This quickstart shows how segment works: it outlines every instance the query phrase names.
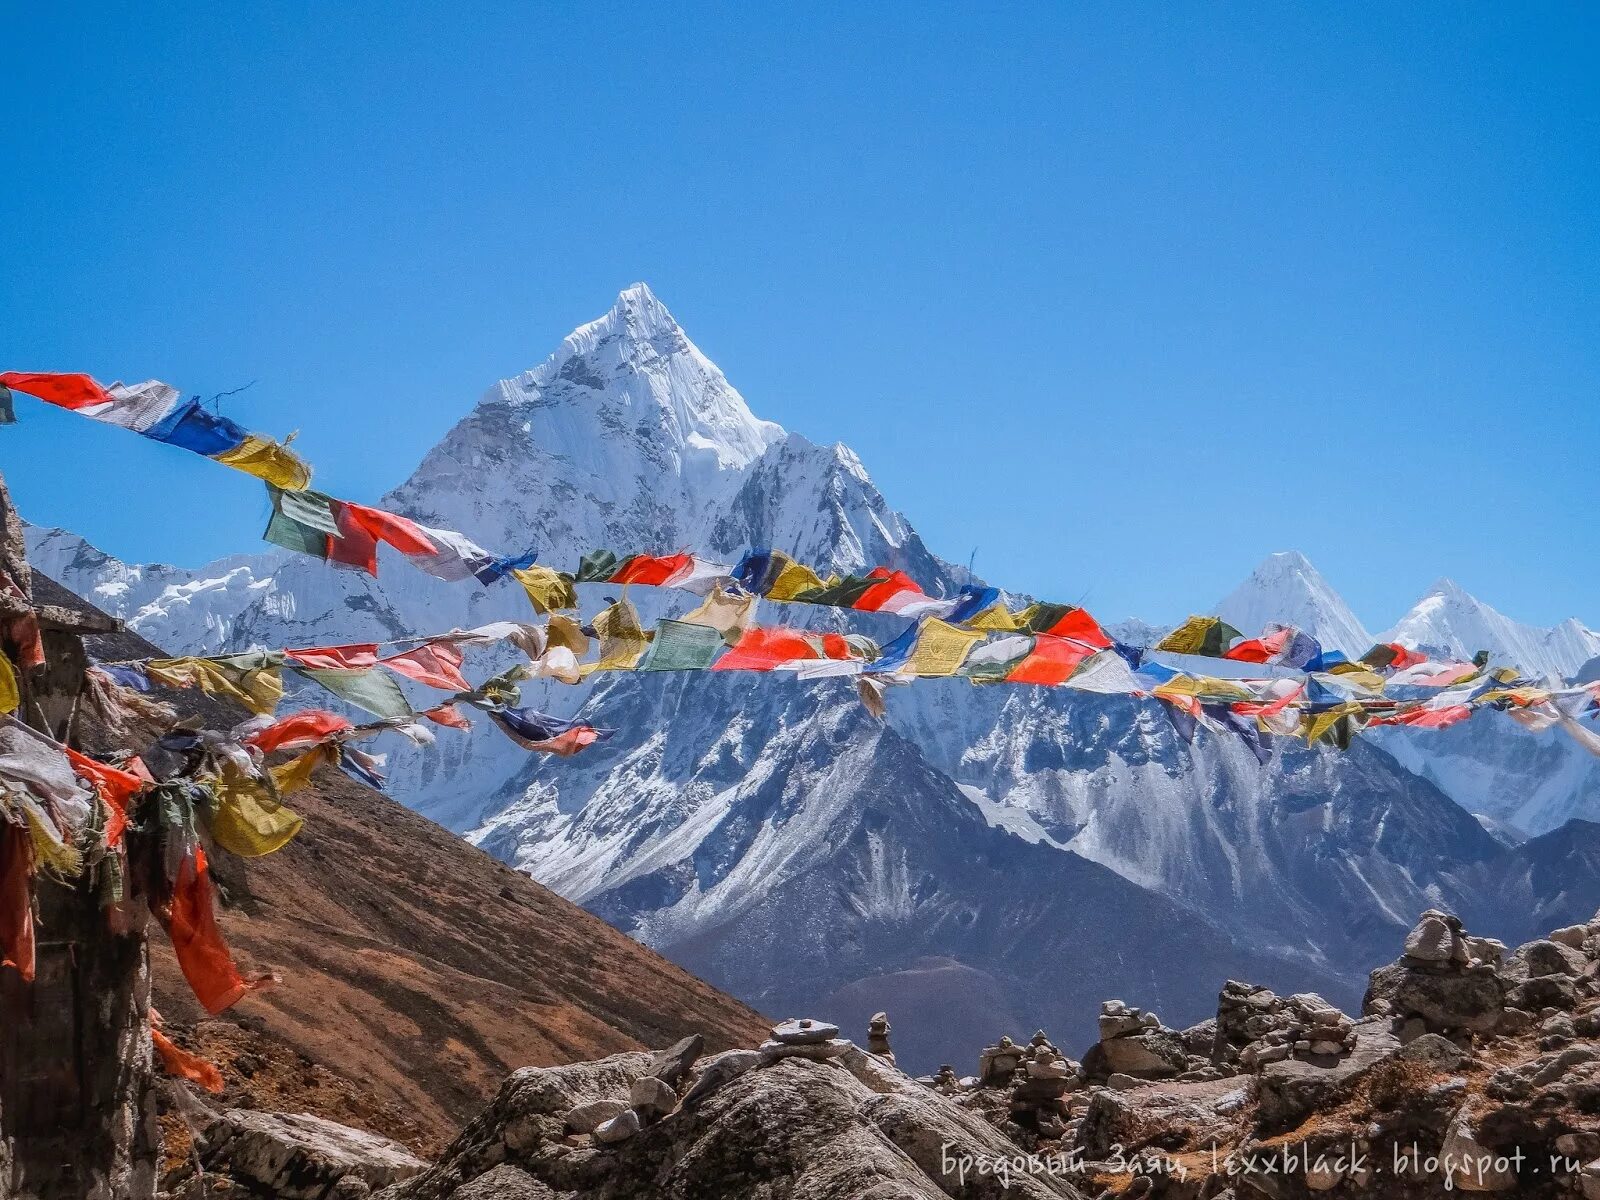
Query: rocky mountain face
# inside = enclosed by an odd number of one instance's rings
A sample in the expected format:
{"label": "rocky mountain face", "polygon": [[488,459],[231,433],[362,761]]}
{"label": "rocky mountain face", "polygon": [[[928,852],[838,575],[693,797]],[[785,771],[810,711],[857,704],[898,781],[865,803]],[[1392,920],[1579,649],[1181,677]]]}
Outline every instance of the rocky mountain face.
{"label": "rocky mountain face", "polygon": [[[1442,791],[1471,770],[1399,761],[1371,740],[1345,755],[1288,748],[1261,765],[1237,742],[1179,737],[1159,705],[1112,697],[940,681],[895,690],[887,728],[865,717],[851,690],[827,682],[704,675],[613,678],[589,688],[528,688],[527,700],[562,714],[584,708],[618,735],[573,761],[530,759],[487,726],[420,752],[396,744],[391,772],[397,796],[760,1007],[850,1015],[882,1006],[875,989],[938,1015],[906,1052],[925,1066],[943,1045],[979,1037],[987,1015],[1076,1003],[1084,972],[1126,980],[1176,1012],[1204,1008],[1207,986],[1174,959],[1214,956],[1279,987],[1317,986],[1344,1000],[1412,911],[1442,899],[1469,906],[1469,890],[1521,873],[1524,862]],[[588,549],[689,549],[720,558],[772,546],[828,571],[889,564],[948,594],[968,576],[932,554],[845,446],[819,446],[760,419],[643,285],[625,290],[610,313],[574,332],[544,364],[492,388],[384,504],[506,552],[532,547],[561,567]],[[34,561],[165,646],[187,650],[340,642],[434,631],[528,612],[514,583],[483,589],[442,583],[391,560],[378,581],[277,552],[229,559],[196,570],[122,565],[66,533],[32,530]],[[1302,556],[1275,555],[1221,605],[1223,616],[1252,632],[1264,619],[1295,619],[1339,649],[1364,650],[1364,627]],[[1496,655],[1565,648],[1486,620],[1437,625],[1437,638],[1502,637]],[[1554,783],[1538,811],[1515,814],[1532,834],[1591,811]],[[1510,904],[1481,918],[1492,932],[1519,939],[1527,914]],[[794,607],[766,610],[765,621],[839,623],[840,614]],[[683,597],[634,595],[647,619],[675,609]],[[849,617],[853,627],[881,637],[897,627],[892,618]],[[591,613],[614,588],[583,587]],[[1129,621],[1124,637],[1154,631]]]}

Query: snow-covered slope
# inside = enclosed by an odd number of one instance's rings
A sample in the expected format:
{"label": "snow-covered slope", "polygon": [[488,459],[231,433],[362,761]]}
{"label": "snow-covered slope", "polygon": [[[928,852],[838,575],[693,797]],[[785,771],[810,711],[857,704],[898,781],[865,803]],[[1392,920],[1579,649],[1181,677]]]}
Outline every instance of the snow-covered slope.
{"label": "snow-covered slope", "polygon": [[1572,618],[1548,629],[1531,626],[1511,620],[1449,579],[1440,579],[1384,637],[1385,641],[1399,641],[1439,657],[1469,658],[1485,649],[1495,663],[1518,666],[1537,677],[1548,675],[1563,679],[1575,674],[1587,662],[1600,653],[1600,635]]}
{"label": "snow-covered slope", "polygon": [[1354,657],[1365,653],[1375,641],[1341,597],[1303,554],[1290,550],[1269,555],[1238,588],[1218,603],[1213,611],[1250,638],[1259,635],[1267,623],[1276,621],[1293,625],[1316,638],[1327,649],[1336,649]]}

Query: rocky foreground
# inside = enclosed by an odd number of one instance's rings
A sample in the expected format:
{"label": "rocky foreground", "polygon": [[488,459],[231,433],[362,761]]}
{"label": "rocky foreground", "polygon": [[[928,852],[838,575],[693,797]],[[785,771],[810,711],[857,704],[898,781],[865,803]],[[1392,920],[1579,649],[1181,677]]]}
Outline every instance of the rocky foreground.
{"label": "rocky foreground", "polygon": [[236,1111],[190,1115],[199,1133],[194,1159],[168,1173],[169,1194],[336,1200],[616,1200],[639,1197],[769,1200],[1122,1196],[1200,1200],[1303,1197],[1313,1192],[1374,1198],[1484,1192],[1600,1200],[1600,916],[1517,948],[1468,935],[1453,916],[1430,910],[1417,922],[1398,961],[1374,971],[1359,1017],[1348,1016],[1313,993],[1285,997],[1233,980],[1222,986],[1216,1018],[1185,1030],[1166,1029],[1155,1016],[1116,1000],[1102,1005],[1099,1040],[1076,1062],[1059,1053],[1042,1031],[1023,1044],[1004,1036],[980,1054],[976,1074],[961,1077],[952,1066],[917,1080],[895,1068],[887,1016],[874,1018],[863,1050],[820,1021],[784,1021],[760,1047],[704,1056],[702,1039],[690,1036],[667,1051],[617,1054],[599,1061],[515,1071],[491,1103],[430,1166],[391,1143],[311,1117]]}

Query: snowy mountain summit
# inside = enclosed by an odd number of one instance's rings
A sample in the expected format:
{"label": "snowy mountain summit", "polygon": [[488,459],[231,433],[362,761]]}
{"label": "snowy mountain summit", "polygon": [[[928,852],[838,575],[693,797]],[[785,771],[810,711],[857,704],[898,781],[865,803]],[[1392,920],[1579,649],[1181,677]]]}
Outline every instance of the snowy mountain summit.
{"label": "snowy mountain summit", "polygon": [[1295,550],[1270,554],[1239,587],[1218,603],[1213,612],[1249,636],[1257,636],[1269,621],[1293,625],[1317,639],[1327,649],[1336,649],[1351,655],[1364,654],[1375,640],[1336,591],[1304,555]]}
{"label": "snowy mountain summit", "polygon": [[1437,581],[1412,608],[1385,636],[1384,640],[1399,641],[1437,657],[1471,658],[1478,650],[1487,650],[1493,662],[1518,666],[1533,674],[1569,678],[1600,652],[1600,635],[1571,618],[1547,629],[1515,622],[1447,578]]}

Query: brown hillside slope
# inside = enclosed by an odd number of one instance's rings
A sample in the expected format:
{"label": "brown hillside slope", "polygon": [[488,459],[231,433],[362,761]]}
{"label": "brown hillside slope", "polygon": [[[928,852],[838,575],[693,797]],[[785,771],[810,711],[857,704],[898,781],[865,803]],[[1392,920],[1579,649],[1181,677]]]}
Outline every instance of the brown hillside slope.
{"label": "brown hillside slope", "polygon": [[[302,1109],[399,1138],[422,1150],[439,1146],[486,1103],[505,1076],[516,1067],[565,1063],[643,1047],[660,1047],[698,1031],[713,1050],[759,1041],[767,1024],[755,1013],[572,904],[397,803],[325,767],[313,788],[292,799],[307,824],[295,841],[275,855],[249,861],[219,853],[214,870],[226,898],[222,927],[243,966],[279,972],[282,985],[247,998],[220,1019],[206,1019],[193,1001],[161,933],[151,936],[158,1007],[178,1041],[216,1056],[230,1082],[228,1101]],[[160,698],[223,729],[246,716],[194,693],[170,692]],[[131,634],[114,634],[90,643],[96,658],[111,660],[159,655],[161,651]],[[85,609],[93,606],[37,575],[36,600]]]}

